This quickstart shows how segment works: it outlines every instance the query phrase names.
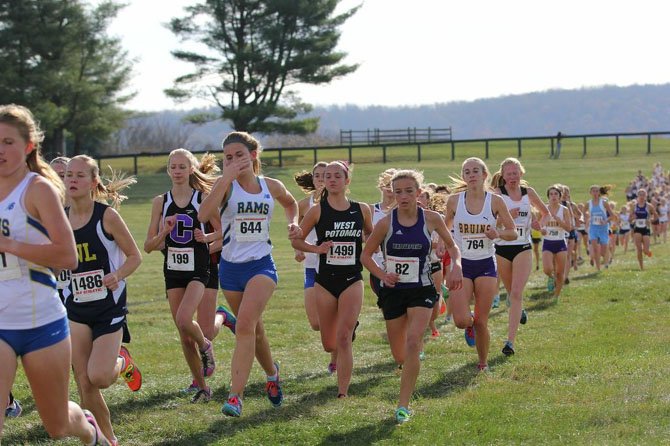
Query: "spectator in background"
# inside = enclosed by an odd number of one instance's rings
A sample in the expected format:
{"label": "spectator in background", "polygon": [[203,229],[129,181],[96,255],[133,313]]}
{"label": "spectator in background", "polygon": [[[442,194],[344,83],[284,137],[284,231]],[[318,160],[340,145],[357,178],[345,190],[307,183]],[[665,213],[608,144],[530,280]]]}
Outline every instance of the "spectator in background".
{"label": "spectator in background", "polygon": [[554,155],[554,159],[559,159],[561,150],[562,142],[562,138],[563,136],[561,131],[559,131],[556,136],[556,151]]}

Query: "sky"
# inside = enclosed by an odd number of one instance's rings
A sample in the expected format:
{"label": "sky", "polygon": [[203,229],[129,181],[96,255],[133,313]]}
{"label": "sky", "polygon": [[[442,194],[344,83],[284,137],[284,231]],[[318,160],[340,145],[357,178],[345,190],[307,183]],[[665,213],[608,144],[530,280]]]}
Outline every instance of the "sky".
{"label": "sky", "polygon": [[[469,100],[553,89],[568,89],[606,85],[658,84],[670,82],[670,59],[664,50],[667,39],[667,18],[670,12],[669,1],[533,0],[341,0],[338,11],[361,4],[359,11],[342,26],[338,49],[347,53],[344,63],[361,65],[356,72],[324,86],[297,86],[293,88],[305,102],[315,105],[417,105]],[[127,5],[110,26],[108,32],[122,39],[122,44],[134,62],[134,76],[129,89],[138,94],[127,106],[132,109],[149,111],[190,108],[212,104],[193,101],[178,105],[162,91],[170,87],[175,78],[190,71],[191,65],[175,60],[170,53],[173,48],[187,48],[164,26],[171,18],[183,16],[183,8],[198,0],[126,0]]]}

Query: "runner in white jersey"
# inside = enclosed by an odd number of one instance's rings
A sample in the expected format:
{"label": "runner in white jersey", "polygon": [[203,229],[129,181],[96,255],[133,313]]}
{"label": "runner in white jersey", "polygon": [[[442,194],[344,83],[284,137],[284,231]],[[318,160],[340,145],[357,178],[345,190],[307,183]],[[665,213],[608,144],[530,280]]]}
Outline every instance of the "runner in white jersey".
{"label": "runner in white jersey", "polygon": [[567,208],[561,204],[561,188],[557,185],[548,187],[547,196],[549,200],[547,207],[549,211],[550,215],[549,219],[545,222],[542,228],[543,239],[544,238],[542,251],[543,266],[543,270],[548,279],[547,285],[548,291],[553,292],[554,297],[559,298],[564,283],[565,265],[567,258],[567,251],[566,234],[573,228],[568,218],[569,212]]}
{"label": "runner in white jersey", "polygon": [[[63,184],[41,157],[39,146],[44,137],[28,108],[12,104],[0,106],[0,236],[0,376],[0,395],[8,395],[17,370],[19,356],[31,389],[35,404],[45,429],[51,438],[77,437],[85,444],[111,445],[98,428],[94,415],[68,400],[71,347],[66,313],[57,293],[54,270],[71,269],[77,267],[77,253],[73,236],[63,209]],[[0,439],[5,417],[3,410],[0,414]]]}
{"label": "runner in white jersey", "polygon": [[569,210],[569,221],[572,227],[572,228],[567,235],[566,241],[568,249],[567,254],[567,258],[565,268],[565,284],[569,284],[569,275],[571,268],[578,269],[578,255],[577,251],[578,239],[576,228],[577,222],[584,218],[577,205],[572,201],[571,201],[570,188],[566,185],[561,184],[562,200],[562,204]]}
{"label": "runner in white jersey", "polygon": [[[314,331],[320,331],[315,283],[319,259],[318,254],[295,250],[295,259],[299,262],[303,261],[304,271],[304,304],[309,323]],[[298,202],[299,214],[299,221],[301,222],[308,210],[318,202],[321,191],[324,185],[324,181],[325,169],[328,163],[321,161],[314,165],[311,172],[305,171],[299,173],[294,176],[295,181],[302,190],[309,195]],[[329,373],[335,373],[337,361],[337,352],[336,350],[331,353],[331,358],[327,368]],[[313,228],[305,238],[306,243],[316,244],[317,238],[316,232]]]}
{"label": "runner in white jersey", "polygon": [[[369,205],[372,215],[372,224],[375,225],[397,206],[391,185],[391,180],[396,171],[393,167],[382,171],[377,180],[377,186],[381,195],[381,201]],[[369,275],[369,286],[378,298],[381,281],[372,274]],[[379,267],[383,269],[384,258],[383,253],[379,250],[373,254],[373,259]]]}
{"label": "runner in white jersey", "polygon": [[[468,158],[462,164],[461,179],[456,179],[452,190],[454,194],[449,197],[445,218],[447,226],[452,228],[456,245],[461,249],[463,276],[463,289],[449,294],[452,301],[454,322],[457,327],[465,329],[466,342],[471,346],[476,346],[479,360],[478,370],[483,371],[489,370],[487,361],[490,343],[490,336],[488,328],[488,319],[493,298],[497,291],[497,273],[493,240],[499,238],[506,240],[515,240],[517,236],[513,220],[502,198],[489,191],[490,174],[484,162],[477,158]],[[469,302],[474,293],[475,302],[474,315],[470,312]],[[496,222],[505,229],[498,230]]]}
{"label": "runner in white jersey", "polygon": [[663,243],[667,243],[667,237],[669,217],[669,209],[668,204],[666,198],[659,198],[658,214],[659,228],[659,233],[662,237]]}
{"label": "runner in white jersey", "polygon": [[256,139],[244,132],[232,132],[227,135],[222,144],[225,157],[222,176],[217,180],[209,196],[202,201],[198,215],[199,221],[207,221],[217,215],[221,216],[223,243],[219,272],[220,284],[225,297],[237,318],[236,331],[236,343],[232,358],[230,394],[221,411],[228,416],[240,417],[242,410],[242,399],[255,356],[267,375],[266,392],[271,404],[275,407],[282,405],[283,395],[279,378],[279,364],[273,360],[262,320],[262,313],[277,284],[277,271],[271,254],[272,246],[270,239],[269,225],[273,212],[275,199],[284,209],[288,223],[289,239],[302,235],[297,220],[298,208],[296,201],[280,181],[260,176],[260,154],[262,147]]}
{"label": "runner in white jersey", "polygon": [[618,216],[619,222],[618,241],[619,245],[623,246],[624,254],[628,253],[627,252],[630,235],[631,228],[630,217],[630,208],[628,204],[625,204],[621,206]]}
{"label": "runner in white jersey", "polygon": [[[539,230],[542,222],[546,219],[549,212],[539,196],[523,179],[526,170],[516,158],[507,158],[501,163],[500,168],[493,178],[492,185],[496,188],[495,192],[501,195],[514,221],[517,236],[516,240],[495,240],[495,247],[498,272],[507,291],[509,305],[508,320],[508,334],[502,350],[503,354],[510,356],[515,353],[514,346],[519,323],[525,324],[528,316],[523,308],[523,292],[531,273],[533,261],[531,238],[531,228]],[[536,209],[540,216],[540,220],[532,224],[532,208]]]}

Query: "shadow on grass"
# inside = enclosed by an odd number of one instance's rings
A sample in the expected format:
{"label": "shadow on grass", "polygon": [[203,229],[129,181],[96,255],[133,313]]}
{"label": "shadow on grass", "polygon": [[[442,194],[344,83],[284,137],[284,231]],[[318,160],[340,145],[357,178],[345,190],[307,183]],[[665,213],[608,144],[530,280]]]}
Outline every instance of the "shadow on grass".
{"label": "shadow on grass", "polygon": [[397,426],[396,421],[390,418],[381,422],[376,422],[360,427],[349,432],[339,433],[333,433],[322,439],[318,445],[332,445],[336,444],[347,445],[366,445],[373,444],[379,441],[390,437]]}
{"label": "shadow on grass", "polygon": [[[336,400],[337,386],[333,384],[326,387],[316,393],[305,394],[295,401],[287,402],[280,408],[274,408],[270,407],[251,415],[238,418],[230,418],[223,415],[205,430],[183,438],[166,440],[155,444],[159,445],[169,445],[184,446],[212,444],[218,442],[225,437],[231,437],[248,429],[254,429],[265,423],[288,422],[298,422],[311,414],[313,409]],[[353,383],[350,387],[350,393],[363,395],[373,388],[378,386],[388,378],[385,376],[376,376],[361,382]],[[244,390],[250,394],[258,390],[259,386],[255,384]],[[391,432],[383,432],[386,436]],[[274,440],[279,443],[279,439]]]}
{"label": "shadow on grass", "polygon": [[[423,398],[441,398],[466,388],[481,374],[477,369],[478,361],[472,361],[455,369],[449,370],[440,375],[437,380],[419,387],[416,389],[415,393]],[[489,359],[488,365],[490,369],[494,370],[496,366],[503,364],[509,359],[503,355],[499,355]]]}

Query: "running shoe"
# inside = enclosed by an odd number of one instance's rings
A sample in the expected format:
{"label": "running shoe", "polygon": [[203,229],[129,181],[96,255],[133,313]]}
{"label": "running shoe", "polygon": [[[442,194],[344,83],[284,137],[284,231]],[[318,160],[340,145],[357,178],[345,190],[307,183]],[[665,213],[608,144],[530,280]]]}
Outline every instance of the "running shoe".
{"label": "running shoe", "polygon": [[445,318],[445,323],[448,324],[452,321],[452,316],[448,314]]}
{"label": "running shoe", "polygon": [[549,277],[547,280],[547,289],[549,292],[553,292],[555,288],[555,283],[553,277]]}
{"label": "running shoe", "polygon": [[280,382],[279,369],[280,369],[279,365],[276,361],[274,364],[276,371],[276,379],[268,380],[266,383],[266,390],[268,398],[274,407],[281,407],[283,399],[283,395]]}
{"label": "running shoe", "polygon": [[104,436],[101,431],[93,414],[88,410],[84,409],[83,412],[86,419],[95,429],[95,438],[94,445],[105,446],[113,446]]}
{"label": "running shoe", "polygon": [[14,398],[12,403],[6,407],[5,412],[5,417],[8,418],[16,418],[20,416],[22,412],[22,406],[20,405],[20,401]]}
{"label": "running shoe", "polygon": [[396,409],[395,413],[395,417],[396,421],[398,424],[402,424],[410,420],[411,416],[411,412],[406,408],[404,407],[400,407]]}
{"label": "running shoe", "polygon": [[512,342],[508,341],[505,341],[505,343],[502,349],[502,353],[506,356],[511,356],[515,353]]}
{"label": "running shoe", "polygon": [[121,346],[120,349],[119,356],[124,359],[124,368],[121,370],[120,375],[124,380],[130,389],[134,392],[139,391],[142,385],[142,375],[140,370],[131,356],[128,350],[125,346]]}
{"label": "running shoe", "polygon": [[332,374],[336,373],[337,367],[336,363],[331,363],[333,362],[329,363],[327,368],[328,372],[328,373],[332,375]]}
{"label": "running shoe", "polygon": [[199,389],[195,394],[191,400],[191,403],[206,403],[210,401],[212,393],[210,388],[206,387],[208,388]]}
{"label": "running shoe", "polygon": [[520,323],[522,324],[526,324],[528,319],[528,317],[527,313],[525,309],[522,309],[522,311],[520,319]]}
{"label": "running shoe", "polygon": [[213,346],[212,342],[207,339],[204,339],[207,345],[204,351],[200,350],[201,359],[203,367],[203,371],[205,378],[213,375],[216,366],[214,357]]}
{"label": "running shoe", "polygon": [[500,295],[498,294],[496,294],[493,299],[492,305],[492,309],[495,309],[499,307],[500,305]]}
{"label": "running shoe", "polygon": [[478,372],[483,373],[489,372],[489,369],[488,364],[478,364],[477,368],[478,370]]}
{"label": "running shoe", "polygon": [[469,347],[474,347],[476,343],[475,338],[475,331],[474,324],[473,326],[467,327],[466,327],[464,331],[464,335],[466,342]]}
{"label": "running shoe", "polygon": [[229,397],[227,402],[223,405],[221,410],[223,414],[233,417],[240,417],[242,412],[242,401],[237,394]]}
{"label": "running shoe", "polygon": [[440,335],[439,331],[437,329],[433,329],[431,333],[431,338],[434,339],[438,338]]}
{"label": "running shoe", "polygon": [[232,312],[228,308],[224,306],[218,306],[216,313],[223,315],[223,325],[229,329],[235,335],[236,325],[236,318]]}
{"label": "running shoe", "polygon": [[570,280],[567,276],[564,281],[565,286],[566,285],[570,284]]}
{"label": "running shoe", "polygon": [[356,331],[358,327],[360,324],[360,323],[357,319],[357,321],[354,328],[352,335],[352,342],[355,341],[356,337]]}
{"label": "running shoe", "polygon": [[653,255],[654,254],[650,251],[646,253],[647,257],[651,258]]}
{"label": "running shoe", "polygon": [[182,393],[190,394],[191,393],[197,393],[200,389],[194,379],[191,384],[188,387],[181,390]]}

